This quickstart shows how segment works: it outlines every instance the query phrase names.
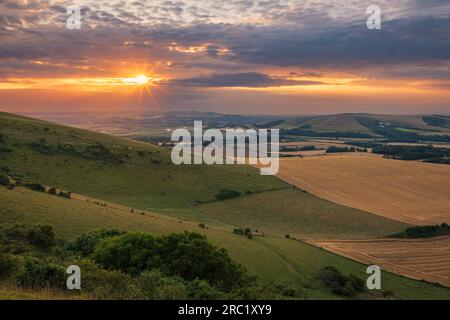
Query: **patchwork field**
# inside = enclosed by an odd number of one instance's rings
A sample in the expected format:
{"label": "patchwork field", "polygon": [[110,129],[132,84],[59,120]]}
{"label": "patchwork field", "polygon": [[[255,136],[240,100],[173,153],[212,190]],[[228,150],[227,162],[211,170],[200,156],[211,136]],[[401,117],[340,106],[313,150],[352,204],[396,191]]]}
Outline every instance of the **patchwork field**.
{"label": "patchwork field", "polygon": [[448,166],[415,162],[392,160],[361,154],[348,154],[298,159],[281,159],[279,177],[285,181],[324,199],[343,205],[355,208],[409,224],[420,225],[439,224],[450,221],[450,171]]}
{"label": "patchwork field", "polygon": [[414,240],[402,239],[365,240],[357,241],[319,241],[313,243],[316,245],[331,251],[358,261],[369,264],[377,264],[384,270],[405,275],[412,278],[441,284],[450,287],[450,237],[442,237],[438,238]]}

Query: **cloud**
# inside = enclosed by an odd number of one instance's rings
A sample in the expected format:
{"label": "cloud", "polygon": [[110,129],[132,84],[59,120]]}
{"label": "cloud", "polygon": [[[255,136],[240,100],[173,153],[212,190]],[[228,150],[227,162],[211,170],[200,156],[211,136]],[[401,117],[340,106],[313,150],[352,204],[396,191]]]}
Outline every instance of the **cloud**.
{"label": "cloud", "polygon": [[170,84],[175,85],[199,87],[249,87],[258,88],[271,87],[292,86],[296,86],[319,85],[324,83],[317,81],[303,81],[286,79],[284,78],[271,76],[256,72],[250,72],[246,73],[236,73],[214,74],[202,77],[180,79],[171,81]]}

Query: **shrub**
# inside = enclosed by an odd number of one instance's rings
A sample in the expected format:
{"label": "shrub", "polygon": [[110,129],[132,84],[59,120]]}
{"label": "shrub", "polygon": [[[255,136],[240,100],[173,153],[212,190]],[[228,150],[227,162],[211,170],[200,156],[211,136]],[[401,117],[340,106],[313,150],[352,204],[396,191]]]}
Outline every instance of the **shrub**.
{"label": "shrub", "polygon": [[229,290],[240,285],[240,283],[246,280],[245,273],[241,266],[234,263],[224,249],[219,249],[209,244],[203,235],[188,232],[181,234],[175,234],[158,238],[144,233],[129,233],[116,237],[102,240],[96,246],[92,256],[95,261],[106,268],[120,270],[133,275],[159,268],[166,276],[178,276],[186,280],[202,279],[223,290]]}
{"label": "shrub", "polygon": [[15,185],[15,181],[9,177],[9,176],[2,172],[0,172],[0,185],[2,185],[9,188],[13,188]]}
{"label": "shrub", "polygon": [[224,189],[215,195],[215,198],[218,200],[226,200],[235,198],[241,196],[241,192],[233,190]]}
{"label": "shrub", "polygon": [[222,293],[210,285],[207,281],[203,280],[194,280],[186,284],[186,290],[189,298],[196,300],[218,300],[223,299],[223,293]]}
{"label": "shrub", "polygon": [[393,235],[392,237],[401,238],[429,238],[446,235],[450,234],[450,226],[445,223],[441,225],[411,227],[407,229],[403,232],[398,234]]}
{"label": "shrub", "polygon": [[64,288],[66,280],[65,270],[62,266],[49,262],[32,258],[27,258],[22,269],[21,269],[16,278],[17,281],[20,286],[27,287],[38,288],[36,287],[47,288]]}
{"label": "shrub", "polygon": [[84,233],[79,236],[73,240],[69,241],[65,246],[67,250],[72,251],[79,252],[82,256],[87,256],[93,253],[94,249],[98,242],[104,239],[113,237],[124,234],[123,232],[113,229],[103,229],[100,230]]}
{"label": "shrub", "polygon": [[238,286],[241,282],[245,280],[245,270],[240,266],[232,261],[225,249],[218,249],[207,242],[206,237],[199,234],[191,233],[187,233],[180,234],[174,234],[167,236],[161,238],[161,251],[160,255],[163,261],[162,271],[170,275],[177,275],[187,280],[202,279],[206,280],[213,285],[223,290],[230,290]]}
{"label": "shrub", "polygon": [[48,193],[53,195],[57,195],[57,189],[55,187],[51,187],[50,189],[49,187]]}
{"label": "shrub", "polygon": [[138,279],[139,287],[144,293],[146,299],[155,300],[174,300],[187,299],[188,297],[187,289],[184,282],[181,278],[167,277],[163,275],[159,269],[142,273]]}
{"label": "shrub", "polygon": [[137,280],[128,275],[116,270],[107,270],[103,269],[91,261],[89,260],[81,260],[81,261],[74,263],[80,266],[82,274],[82,290],[97,299],[122,300],[129,299],[144,299],[146,296],[144,292],[139,288]]}
{"label": "shrub", "polygon": [[161,259],[159,256],[159,250],[156,238],[150,234],[140,233],[128,233],[123,235],[102,240],[97,244],[94,250],[93,257],[94,261],[98,263],[106,269],[113,269],[120,270],[133,275],[137,275],[146,270],[150,270],[159,267],[161,263]]}
{"label": "shrub", "polygon": [[26,182],[24,186],[30,189],[31,190],[42,192],[44,192],[46,191],[46,187],[43,185],[39,183],[35,182],[28,182],[27,184]]}
{"label": "shrub", "polygon": [[55,239],[55,234],[51,225],[37,225],[31,226],[23,224],[14,224],[16,225],[4,227],[1,233],[4,243],[19,242],[26,242],[40,248],[44,248],[47,249],[54,245]]}
{"label": "shrub", "polygon": [[18,270],[19,266],[19,264],[18,260],[14,255],[6,253],[0,253],[0,279],[8,278],[9,277]]}
{"label": "shrub", "polygon": [[59,191],[58,195],[61,197],[69,199],[71,198],[71,192],[61,191]]}
{"label": "shrub", "polygon": [[55,234],[53,230],[53,227],[49,225],[39,225],[41,226],[36,226],[31,229],[28,233],[27,235],[27,239],[29,243],[41,248],[49,248],[54,245],[55,239]]}
{"label": "shrub", "polygon": [[365,286],[364,281],[352,275],[347,277],[334,267],[326,267],[322,269],[320,275],[323,283],[335,294],[345,296],[355,296],[363,291]]}

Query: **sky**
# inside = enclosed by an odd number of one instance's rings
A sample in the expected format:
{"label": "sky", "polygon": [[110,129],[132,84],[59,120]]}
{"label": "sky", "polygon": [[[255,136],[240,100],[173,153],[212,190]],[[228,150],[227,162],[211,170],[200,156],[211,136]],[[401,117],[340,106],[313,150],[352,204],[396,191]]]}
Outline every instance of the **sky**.
{"label": "sky", "polygon": [[[450,0],[444,0],[195,0],[108,0],[63,0],[0,0],[0,110],[10,112],[96,112],[192,110],[242,114],[331,114],[347,112],[361,112],[403,114],[433,113],[450,114]],[[367,20],[371,14],[366,11],[371,4],[381,8],[381,29],[369,30]],[[67,20],[73,16],[66,10],[73,5],[80,7],[80,29],[68,29]]]}

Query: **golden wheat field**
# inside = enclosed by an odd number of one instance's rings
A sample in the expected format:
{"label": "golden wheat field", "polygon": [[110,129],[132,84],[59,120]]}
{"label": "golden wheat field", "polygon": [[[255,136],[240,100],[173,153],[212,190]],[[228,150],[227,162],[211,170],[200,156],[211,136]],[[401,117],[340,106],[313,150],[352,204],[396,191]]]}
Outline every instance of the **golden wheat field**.
{"label": "golden wheat field", "polygon": [[368,154],[346,154],[344,155],[331,155],[319,157],[280,159],[280,170],[278,176],[283,180],[317,196],[342,205],[356,208],[405,223],[417,225],[439,224],[450,221],[450,167],[446,165],[431,164],[387,159]]}
{"label": "golden wheat field", "polygon": [[437,238],[413,240],[405,239],[354,240],[318,241],[312,242],[312,244],[366,264],[375,264],[380,266],[384,270],[403,275],[412,278],[441,284],[450,287],[450,236]]}

